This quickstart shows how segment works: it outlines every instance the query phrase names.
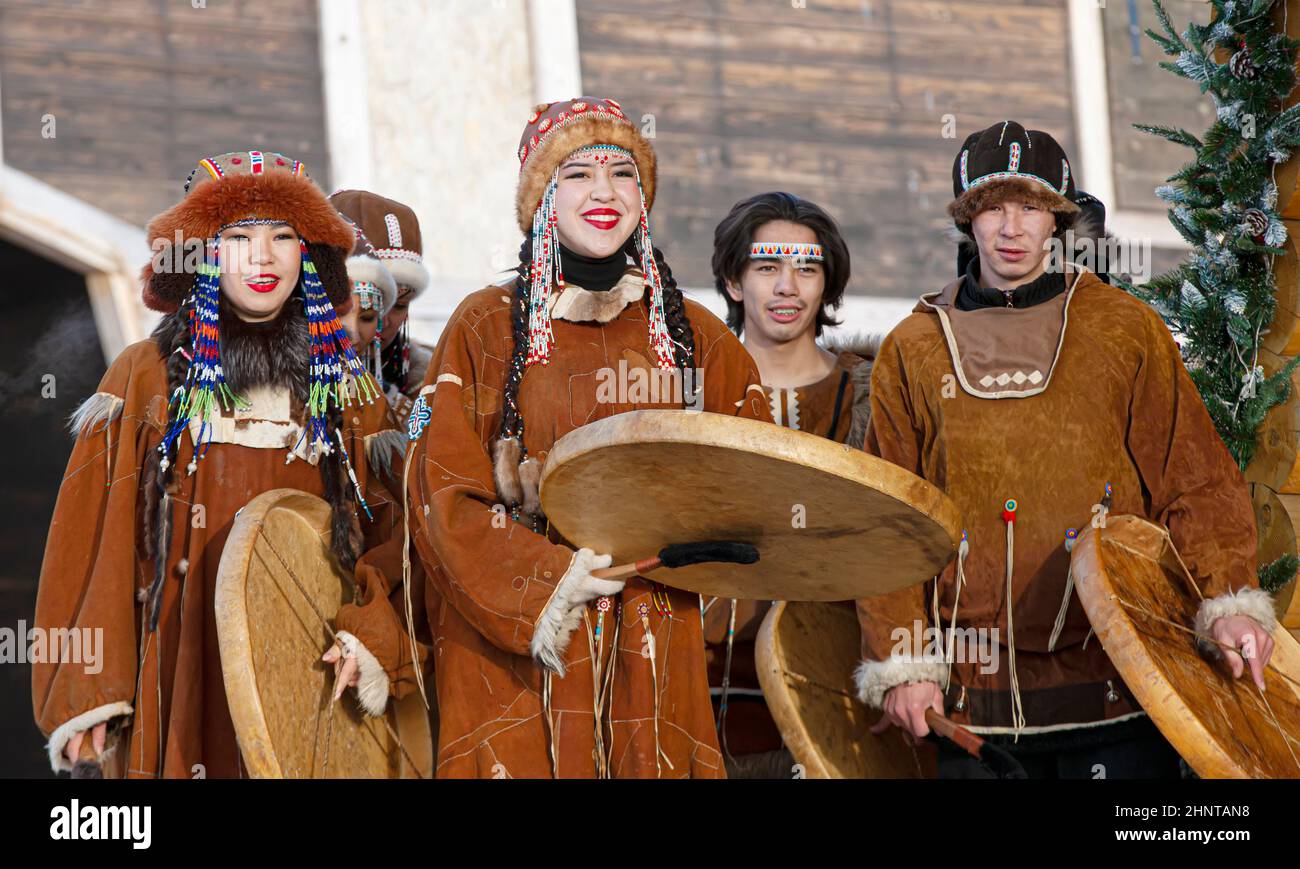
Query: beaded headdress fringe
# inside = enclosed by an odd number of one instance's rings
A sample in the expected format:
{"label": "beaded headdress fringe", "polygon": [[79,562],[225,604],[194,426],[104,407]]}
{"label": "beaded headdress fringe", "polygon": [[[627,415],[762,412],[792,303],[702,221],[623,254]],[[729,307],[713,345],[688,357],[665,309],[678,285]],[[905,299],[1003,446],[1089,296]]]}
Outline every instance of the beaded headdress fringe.
{"label": "beaded headdress fringe", "polygon": [[[548,364],[555,342],[549,304],[552,286],[562,293],[565,285],[557,235],[558,221],[553,204],[560,174],[557,167],[533,215],[532,234],[532,260],[529,271],[528,320],[528,350],[525,365]],[[639,172],[633,159],[641,205],[640,219],[634,234],[642,272],[651,289],[649,325],[649,341],[660,369],[676,368],[672,341],[668,331],[664,307],[663,282],[655,261],[644,192]],[[614,145],[591,145],[573,153],[596,150],[609,152],[620,157],[633,158],[631,152]]]}
{"label": "beaded headdress fringe", "polygon": [[[172,394],[168,407],[168,426],[158,450],[161,454],[160,469],[166,472],[179,437],[197,418],[200,427],[195,438],[194,457],[186,469],[192,475],[206,454],[212,435],[211,415],[224,409],[248,407],[248,403],[228,388],[221,365],[218,305],[220,271],[219,240],[210,238],[205,247],[205,258],[186,306],[193,352],[185,378]],[[358,358],[316,271],[305,241],[300,241],[302,296],[309,332],[309,366],[308,421],[298,442],[287,452],[286,463],[292,461],[296,449],[306,440],[310,450],[331,455],[334,448],[326,417],[332,405],[341,409],[358,402],[371,403],[381,395],[374,379]]]}

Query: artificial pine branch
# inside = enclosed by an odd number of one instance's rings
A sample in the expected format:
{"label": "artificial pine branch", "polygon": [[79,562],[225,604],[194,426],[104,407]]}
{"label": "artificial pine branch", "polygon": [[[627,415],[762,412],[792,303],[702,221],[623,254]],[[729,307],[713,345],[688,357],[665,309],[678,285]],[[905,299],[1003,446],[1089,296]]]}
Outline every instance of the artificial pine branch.
{"label": "artificial pine branch", "polygon": [[[1218,432],[1240,468],[1245,469],[1257,451],[1258,431],[1270,409],[1288,400],[1299,356],[1266,378],[1260,365],[1260,338],[1273,319],[1277,300],[1271,260],[1285,251],[1286,231],[1278,213],[1272,170],[1300,146],[1300,105],[1283,108],[1296,83],[1297,41],[1275,31],[1270,12],[1279,0],[1210,0],[1213,11],[1209,25],[1190,23],[1180,37],[1160,0],[1152,0],[1161,33],[1149,28],[1147,34],[1171,60],[1159,66],[1195,83],[1215,101],[1216,119],[1200,138],[1181,128],[1155,125],[1134,125],[1139,129],[1192,149],[1194,157],[1156,192],[1169,206],[1169,221],[1193,248],[1187,261],[1172,271],[1154,278],[1140,288],[1121,282],[1134,295],[1153,306],[1179,337],[1184,361]],[[1261,585],[1271,591],[1288,581],[1300,565],[1300,559],[1287,555],[1259,570]]]}

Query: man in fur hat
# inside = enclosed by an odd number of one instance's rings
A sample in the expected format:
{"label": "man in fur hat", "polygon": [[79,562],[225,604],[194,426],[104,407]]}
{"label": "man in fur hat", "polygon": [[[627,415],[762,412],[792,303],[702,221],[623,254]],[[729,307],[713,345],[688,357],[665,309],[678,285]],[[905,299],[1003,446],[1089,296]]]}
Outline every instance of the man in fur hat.
{"label": "man in fur hat", "polygon": [[[868,450],[935,483],[953,499],[967,523],[958,559],[930,584],[858,602],[865,660],[856,672],[860,699],[885,712],[877,731],[893,723],[920,737],[929,732],[923,717],[929,707],[1011,748],[1033,777],[1094,777],[1099,765],[1108,778],[1178,776],[1178,757],[1151,724],[1097,641],[1066,577],[1074,533],[1090,522],[1097,504],[1164,525],[1206,597],[1195,620],[1198,632],[1243,653],[1225,652],[1235,676],[1248,668],[1261,688],[1274,620],[1271,598],[1257,587],[1254,518],[1244,479],[1219,437],[1165,325],[1152,309],[1071,262],[1056,272],[1048,268],[1049,242],[1068,228],[1077,212],[1070,162],[1051,136],[1007,120],[968,137],[956,158],[950,215],[979,251],[963,278],[920,298],[914,312],[885,338],[873,369]],[[928,625],[979,637],[995,646],[997,667],[964,654],[954,663],[904,653]],[[942,747],[941,777],[987,776],[976,762]]]}
{"label": "man in fur hat", "polygon": [[[817,204],[785,192],[768,192],[739,201],[716,227],[712,264],[715,286],[727,305],[727,322],[755,360],[775,423],[862,448],[869,415],[868,390],[872,357],[878,341],[870,338],[840,343],[818,342],[825,327],[839,325],[832,314],[840,304],[850,276],[850,253],[834,219]],[[705,627],[711,690],[717,703],[720,734],[730,777],[788,777],[793,762],[768,711],[757,678],[754,655],[757,632],[770,607],[770,601],[720,600],[707,604]]]}

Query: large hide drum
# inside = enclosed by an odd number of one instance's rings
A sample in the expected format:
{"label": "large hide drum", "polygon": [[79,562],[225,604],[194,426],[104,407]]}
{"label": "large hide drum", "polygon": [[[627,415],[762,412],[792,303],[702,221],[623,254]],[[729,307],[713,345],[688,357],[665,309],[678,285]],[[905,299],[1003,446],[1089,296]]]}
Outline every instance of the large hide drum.
{"label": "large hide drum", "polygon": [[935,778],[937,750],[931,743],[909,744],[900,729],[892,727],[879,737],[868,732],[880,715],[857,700],[851,671],[860,654],[860,631],[852,605],[809,602],[778,602],[769,610],[760,629],[755,650],[759,680],[770,711],[787,746],[807,778]]}
{"label": "large hide drum", "polygon": [[549,522],[571,543],[612,555],[615,565],[653,556],[670,544],[723,540],[752,544],[760,551],[757,564],[707,563],[655,572],[654,580],[682,589],[725,598],[838,601],[883,594],[923,582],[937,574],[956,553],[962,527],[956,506],[934,485],[884,460],[814,435],[761,422],[712,413],[674,410],[641,410],[616,415],[575,429],[555,442],[542,471],[540,498]]}
{"label": "large hide drum", "polygon": [[352,579],[338,571],[328,556],[331,538],[329,505],[318,497],[290,489],[276,489],[255,497],[238,514],[222,555],[216,586],[216,616],[222,668],[228,703],[245,766],[255,778],[390,778],[431,776],[432,750],[429,720],[418,692],[389,707],[385,718],[370,718],[361,711],[350,688],[339,702],[331,703],[334,667],[319,660],[332,641],[331,625],[340,605],[352,597]]}
{"label": "large hide drum", "polygon": [[1250,677],[1232,679],[1225,669],[1212,665],[1197,652],[1191,630],[1202,595],[1175,551],[1166,529],[1135,516],[1109,516],[1104,527],[1086,529],[1073,550],[1072,566],[1081,602],[1103,646],[1127,685],[1165,737],[1200,777],[1247,778],[1300,777],[1300,685],[1300,647],[1283,626],[1274,631],[1275,650],[1265,672],[1266,692],[1262,695]]}

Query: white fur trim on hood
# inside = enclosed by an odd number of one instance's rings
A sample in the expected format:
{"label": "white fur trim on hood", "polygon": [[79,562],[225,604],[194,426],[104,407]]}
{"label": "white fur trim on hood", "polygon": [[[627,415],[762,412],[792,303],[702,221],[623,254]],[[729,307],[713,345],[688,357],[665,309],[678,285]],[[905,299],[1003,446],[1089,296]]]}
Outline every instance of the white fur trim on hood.
{"label": "white fur trim on hood", "polygon": [[884,661],[862,661],[856,669],[854,675],[859,700],[870,707],[878,709],[882,708],[885,694],[896,685],[930,681],[942,684],[947,676],[947,665],[942,661],[917,660],[911,656],[892,656]]}
{"label": "white fur trim on hood", "polygon": [[1245,615],[1256,621],[1271,635],[1277,625],[1273,599],[1269,593],[1254,587],[1243,588],[1201,601],[1193,626],[1197,634],[1197,648],[1213,657],[1221,656],[1218,646],[1204,640],[1213,637],[1211,629],[1216,619],[1236,615]]}
{"label": "white fur trim on hood", "polygon": [[[72,766],[64,755],[67,744],[76,733],[91,730],[96,726],[119,716],[129,715],[133,713],[133,707],[127,701],[115,701],[87,711],[69,720],[53,731],[46,746],[52,770],[56,773],[72,770]],[[89,732],[85,738],[92,738]]]}
{"label": "white fur trim on hood", "polygon": [[415,255],[409,252],[403,251],[402,255],[386,254],[386,249],[380,249],[377,253],[394,278],[397,284],[407,286],[414,290],[413,298],[418,297],[429,285],[431,281],[430,273],[423,262],[410,258]]}
{"label": "white fur trim on hood", "polygon": [[360,705],[370,716],[383,716],[388,701],[390,680],[383,667],[358,638],[346,631],[338,631],[336,636],[346,655],[353,655],[358,662],[360,675],[356,690]]}

